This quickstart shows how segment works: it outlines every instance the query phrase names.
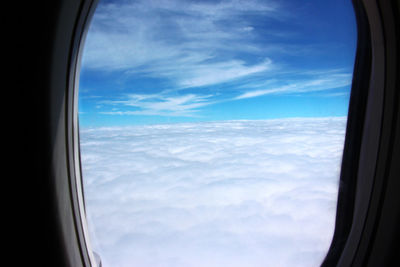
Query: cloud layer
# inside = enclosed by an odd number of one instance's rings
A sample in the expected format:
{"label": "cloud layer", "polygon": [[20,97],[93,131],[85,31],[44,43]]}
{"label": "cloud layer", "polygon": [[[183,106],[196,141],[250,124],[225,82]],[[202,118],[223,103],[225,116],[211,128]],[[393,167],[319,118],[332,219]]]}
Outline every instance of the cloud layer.
{"label": "cloud layer", "polygon": [[104,266],[183,266],[319,266],[329,246],[333,234],[339,174],[346,120],[341,118],[302,119],[298,118],[261,121],[235,121],[100,128],[88,128],[81,130],[82,163],[86,204],[93,247],[101,256]]}

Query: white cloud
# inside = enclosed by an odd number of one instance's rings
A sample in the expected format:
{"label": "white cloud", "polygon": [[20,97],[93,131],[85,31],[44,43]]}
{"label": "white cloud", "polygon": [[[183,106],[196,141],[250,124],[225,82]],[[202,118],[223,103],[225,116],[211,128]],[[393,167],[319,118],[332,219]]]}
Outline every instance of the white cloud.
{"label": "white cloud", "polygon": [[87,39],[83,56],[83,64],[84,68],[108,71],[121,70],[128,74],[138,74],[169,79],[178,87],[191,87],[216,84],[270,69],[272,62],[264,55],[258,54],[257,58],[264,58],[265,62],[246,62],[232,56],[240,53],[266,51],[266,45],[261,46],[254,43],[252,36],[254,29],[242,15],[261,14],[266,17],[277,17],[277,5],[269,1],[222,1],[217,3],[193,1],[178,1],[142,1],[100,5],[95,14]]}
{"label": "white cloud", "polygon": [[[251,98],[271,94],[278,94],[299,93],[321,91],[333,89],[351,85],[352,81],[352,74],[348,73],[331,73],[328,71],[324,74],[317,78],[298,81],[295,81],[287,85],[279,86],[275,86],[268,84],[268,80],[265,86],[262,82],[255,85],[256,88],[265,87],[266,89],[249,90],[236,97],[235,99],[240,99]],[[242,86],[247,89],[251,88],[251,84],[246,86]]]}
{"label": "white cloud", "polygon": [[95,249],[101,256],[105,266],[186,266],[319,266],[329,247],[333,232],[338,182],[346,119],[340,118],[302,119],[298,118],[261,121],[238,121],[98,128],[81,129],[81,145],[86,204],[92,241]]}
{"label": "white cloud", "polygon": [[114,100],[102,101],[103,104],[114,105],[121,107],[133,107],[139,109],[134,111],[128,110],[120,111],[116,110],[105,112],[101,112],[102,114],[117,115],[149,115],[172,116],[195,116],[195,115],[199,108],[215,103],[209,99],[213,95],[203,95],[189,94],[173,96],[163,93],[157,94],[129,94],[125,96],[123,100]]}
{"label": "white cloud", "polygon": [[237,60],[233,61],[211,64],[202,64],[195,66],[192,70],[188,72],[186,77],[179,82],[181,87],[185,88],[203,86],[221,83],[226,82],[246,76],[257,73],[263,72],[271,69],[272,61],[267,58],[263,63],[247,66],[246,67],[245,62]]}
{"label": "white cloud", "polygon": [[[273,79],[262,81],[257,80],[246,82],[242,81],[235,89],[242,92],[235,97],[216,94],[182,93],[166,90],[159,93],[147,94],[126,94],[118,96],[118,100],[104,100],[96,102],[100,105],[110,105],[115,107],[110,111],[101,111],[100,114],[117,115],[146,115],[171,116],[198,117],[204,107],[220,103],[262,96],[272,94],[287,94],[324,91],[351,85],[352,74],[346,73],[337,73],[335,70],[331,71],[327,70],[323,76],[323,73],[315,74],[313,79],[308,76],[312,74],[305,73],[308,79],[292,81],[285,81],[283,86],[281,80]],[[184,87],[200,86],[212,83],[218,83],[218,81],[233,79],[242,76],[268,69],[270,63],[267,60],[265,63],[251,67],[244,67],[238,62],[235,67],[225,69],[224,64],[213,66],[197,66],[193,80],[188,79],[182,82]],[[319,95],[322,97],[335,97],[348,95],[348,92],[331,92]],[[197,79],[195,75],[201,76],[201,79]],[[235,69],[232,74],[232,69]]]}

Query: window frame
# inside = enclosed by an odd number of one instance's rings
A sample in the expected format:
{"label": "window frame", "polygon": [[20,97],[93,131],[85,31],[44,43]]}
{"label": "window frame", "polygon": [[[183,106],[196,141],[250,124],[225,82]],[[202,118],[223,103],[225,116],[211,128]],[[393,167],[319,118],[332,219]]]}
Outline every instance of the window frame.
{"label": "window frame", "polygon": [[[338,198],[338,202],[334,237],[322,266],[376,266],[383,265],[393,258],[400,263],[400,259],[393,246],[399,239],[400,231],[390,219],[391,213],[400,214],[400,194],[395,191],[399,188],[400,171],[399,166],[400,136],[399,121],[400,115],[399,82],[399,4],[394,0],[381,1],[369,0],[353,0],[358,26],[358,46],[352,86]],[[37,143],[29,153],[34,157],[40,151],[41,158],[35,159],[34,164],[41,166],[37,171],[44,179],[40,189],[45,195],[44,207],[49,214],[46,218],[46,224],[49,228],[49,251],[58,257],[56,266],[102,266],[91,251],[85,216],[83,189],[81,180],[78,121],[77,110],[77,86],[81,54],[87,30],[98,0],[61,0],[51,6],[50,14],[38,7],[38,15],[43,15],[44,19],[37,22],[27,22],[39,27],[47,27],[48,35],[39,36],[37,43],[29,52],[34,53],[40,51],[39,56],[35,55],[31,70],[40,77],[32,82],[39,91],[40,101],[26,105],[40,110],[30,116],[39,126],[38,135],[33,138]],[[43,253],[43,260],[47,262],[48,253]],[[40,60],[44,58],[36,70],[36,62]],[[398,223],[400,215],[393,220]]]}
{"label": "window frame", "polygon": [[[393,149],[395,138],[396,128],[399,106],[399,91],[395,91],[396,81],[396,59],[398,73],[398,49],[395,44],[400,42],[395,40],[396,32],[398,37],[399,28],[395,26],[396,12],[396,1],[377,1],[367,0],[363,1],[353,0],[358,26],[358,45],[353,80],[344,153],[340,181],[335,231],[332,243],[329,251],[322,266],[376,266],[377,259],[388,264],[387,258],[393,257],[394,253],[385,257],[373,254],[374,242],[379,226],[383,204],[390,178],[392,179],[387,161],[394,156]],[[393,227],[387,231],[397,232]],[[398,4],[397,6],[397,21],[398,19]]]}

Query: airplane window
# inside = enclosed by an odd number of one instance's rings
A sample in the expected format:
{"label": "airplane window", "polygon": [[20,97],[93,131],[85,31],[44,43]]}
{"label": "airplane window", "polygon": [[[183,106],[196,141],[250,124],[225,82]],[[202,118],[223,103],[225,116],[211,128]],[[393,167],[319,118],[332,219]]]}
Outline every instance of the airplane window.
{"label": "airplane window", "polygon": [[90,25],[83,51],[79,85],[79,110],[81,162],[87,218],[93,249],[100,257],[104,266],[319,266],[328,251],[334,231],[339,180],[357,38],[355,18],[351,2],[346,0],[310,1],[278,0],[262,1],[159,0],[147,1],[101,0]]}

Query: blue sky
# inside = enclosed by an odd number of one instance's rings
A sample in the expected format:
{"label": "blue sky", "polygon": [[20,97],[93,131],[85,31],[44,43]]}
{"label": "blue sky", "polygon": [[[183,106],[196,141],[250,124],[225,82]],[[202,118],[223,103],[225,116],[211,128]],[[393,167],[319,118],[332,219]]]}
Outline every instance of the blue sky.
{"label": "blue sky", "polygon": [[83,52],[79,91],[79,117],[81,126],[104,126],[226,120],[245,120],[300,117],[346,116],[356,47],[356,27],[353,9],[349,0],[311,1],[258,1],[254,0],[240,1],[217,1],[149,0],[143,1],[100,1],[89,29]]}

